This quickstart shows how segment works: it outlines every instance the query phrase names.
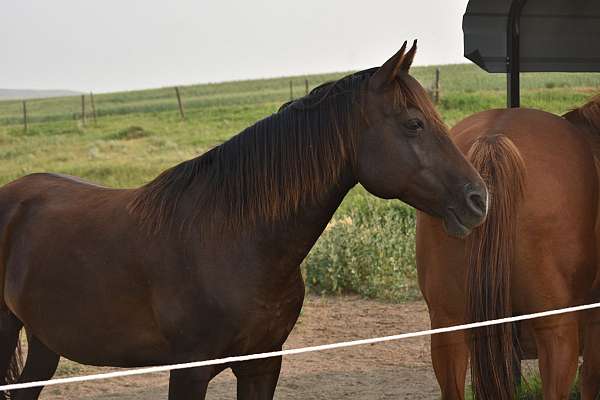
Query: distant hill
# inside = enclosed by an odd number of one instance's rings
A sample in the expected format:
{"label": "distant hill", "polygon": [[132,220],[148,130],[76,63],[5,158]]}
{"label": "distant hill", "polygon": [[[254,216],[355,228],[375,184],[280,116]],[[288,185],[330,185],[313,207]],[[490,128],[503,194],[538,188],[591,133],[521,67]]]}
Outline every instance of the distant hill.
{"label": "distant hill", "polygon": [[81,93],[75,91],[63,90],[39,90],[17,89],[0,89],[0,101],[5,100],[18,100],[23,99],[46,98],[54,97],[71,96],[80,95]]}

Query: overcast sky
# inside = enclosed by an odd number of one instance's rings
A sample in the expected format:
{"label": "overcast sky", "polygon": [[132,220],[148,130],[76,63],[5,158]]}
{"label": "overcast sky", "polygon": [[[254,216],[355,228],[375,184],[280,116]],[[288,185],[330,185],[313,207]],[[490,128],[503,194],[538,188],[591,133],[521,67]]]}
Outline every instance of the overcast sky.
{"label": "overcast sky", "polygon": [[146,88],[173,85],[363,69],[380,64],[398,48],[404,40],[419,39],[419,49],[414,65],[423,65],[467,62],[463,57],[461,22],[468,0],[135,0],[0,0],[0,88],[26,89],[67,89],[98,92]]}

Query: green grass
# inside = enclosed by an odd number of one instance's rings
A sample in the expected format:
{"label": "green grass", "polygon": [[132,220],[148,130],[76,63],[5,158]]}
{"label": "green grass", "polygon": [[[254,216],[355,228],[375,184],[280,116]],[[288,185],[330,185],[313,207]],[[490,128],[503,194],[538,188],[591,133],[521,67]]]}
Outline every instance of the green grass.
{"label": "green grass", "polygon": [[[518,390],[518,394],[517,398],[520,400],[543,400],[543,395],[542,384],[540,376],[538,374],[534,374],[530,376],[525,378]],[[579,389],[580,385],[579,380],[579,375],[576,379],[572,386],[568,396],[568,400],[581,400],[581,394]]]}
{"label": "green grass", "polygon": [[[79,121],[80,96],[27,101],[30,129],[23,133],[21,101],[0,101],[0,185],[31,172],[49,171],[76,175],[105,185],[117,187],[135,187],[148,181],[170,166],[203,152],[227,139],[255,121],[275,112],[283,102],[289,100],[289,80],[293,81],[295,95],[303,95],[305,77],[312,87],[328,80],[339,78],[346,73],[328,74],[186,86],[180,87],[187,116],[185,122],[179,118],[174,88],[167,88],[95,95],[98,122],[84,125]],[[414,212],[398,202],[386,202],[374,198],[359,187],[350,193],[334,217],[333,222],[312,251],[304,265],[308,286],[319,293],[352,292],[397,302],[418,297],[414,264]],[[490,75],[472,65],[441,65],[441,100],[438,107],[446,122],[451,125],[468,115],[482,110],[505,106],[505,78],[501,75]],[[585,102],[591,95],[600,91],[600,74],[522,74],[522,105],[562,113]],[[411,73],[427,87],[432,85],[435,67],[415,67]],[[86,111],[91,108],[87,97]]]}
{"label": "green grass", "polygon": [[[543,400],[543,392],[541,378],[538,370],[536,369],[525,370],[521,383],[517,389],[517,394],[515,398],[518,400]],[[581,400],[580,385],[580,376],[578,371],[577,375],[572,385],[568,396],[568,400]],[[469,384],[466,391],[466,400],[474,400],[474,398],[471,387]]]}

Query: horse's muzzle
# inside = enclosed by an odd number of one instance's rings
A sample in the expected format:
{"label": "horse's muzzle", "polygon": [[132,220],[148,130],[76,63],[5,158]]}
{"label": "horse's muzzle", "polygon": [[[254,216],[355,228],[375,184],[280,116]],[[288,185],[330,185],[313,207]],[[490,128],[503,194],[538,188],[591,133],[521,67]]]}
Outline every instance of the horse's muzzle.
{"label": "horse's muzzle", "polygon": [[471,185],[466,185],[464,191],[464,197],[459,206],[451,206],[446,209],[446,213],[443,217],[444,224],[444,228],[449,235],[460,238],[464,238],[476,227],[483,223],[487,214],[488,206],[488,195],[486,187],[474,187]]}

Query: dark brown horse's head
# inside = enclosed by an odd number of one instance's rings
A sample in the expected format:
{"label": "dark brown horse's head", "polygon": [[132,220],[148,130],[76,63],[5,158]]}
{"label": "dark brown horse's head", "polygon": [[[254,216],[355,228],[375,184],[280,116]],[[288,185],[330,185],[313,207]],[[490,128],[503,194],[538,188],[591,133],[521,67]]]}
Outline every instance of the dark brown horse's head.
{"label": "dark brown horse's head", "polygon": [[414,46],[405,54],[406,42],[401,50],[381,66],[369,79],[364,108],[368,128],[361,136],[358,152],[358,161],[357,165],[359,182],[371,193],[381,198],[397,198],[429,214],[443,219],[445,228],[450,235],[463,237],[484,221],[487,210],[487,191],[484,183],[478,173],[464,157],[449,137],[447,128],[441,120],[420,84],[408,74],[416,49],[416,40]]}

